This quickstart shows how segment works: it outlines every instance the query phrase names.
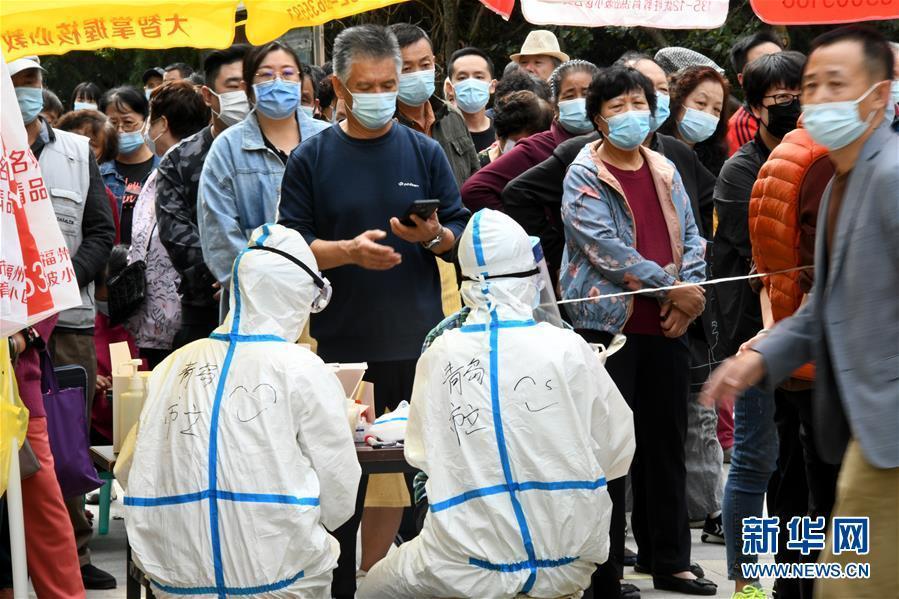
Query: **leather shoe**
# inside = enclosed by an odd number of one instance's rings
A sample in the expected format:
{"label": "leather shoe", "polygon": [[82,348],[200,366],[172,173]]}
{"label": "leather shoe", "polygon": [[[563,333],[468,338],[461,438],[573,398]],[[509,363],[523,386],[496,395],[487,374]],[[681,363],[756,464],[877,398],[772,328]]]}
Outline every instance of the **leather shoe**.
{"label": "leather shoe", "polygon": [[104,590],[115,589],[117,585],[116,579],[110,574],[102,570],[91,564],[87,564],[81,567],[81,573],[85,589],[92,590]]}

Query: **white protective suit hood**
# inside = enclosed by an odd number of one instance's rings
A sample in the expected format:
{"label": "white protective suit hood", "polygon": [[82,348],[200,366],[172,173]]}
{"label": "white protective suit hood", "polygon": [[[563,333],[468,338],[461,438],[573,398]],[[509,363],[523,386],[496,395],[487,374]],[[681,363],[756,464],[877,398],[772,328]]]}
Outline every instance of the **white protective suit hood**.
{"label": "white protective suit hood", "polygon": [[287,254],[248,248],[237,257],[232,273],[231,314],[215,333],[175,351],[153,371],[138,425],[133,462],[124,499],[129,540],[135,558],[152,583],[156,597],[202,596],[207,597],[251,596],[267,599],[324,599],[330,596],[331,571],[336,565],[340,547],[329,533],[353,515],[360,470],[345,412],[346,396],[335,374],[315,355],[295,343],[320,293],[314,277],[290,259],[297,258],[315,274],[318,266],[300,234],[276,225],[265,225],[253,233],[249,247],[265,246]]}
{"label": "white protective suit hood", "polygon": [[489,209],[482,209],[473,216],[463,232],[458,249],[458,257],[464,280],[461,287],[463,301],[473,310],[466,322],[477,323],[486,322],[494,309],[501,320],[532,320],[533,308],[537,305],[542,281],[533,254],[531,239],[520,225],[504,213]]}
{"label": "white protective suit hood", "polygon": [[533,320],[532,309],[537,297],[536,266],[529,237],[509,216],[486,209],[475,214],[461,236],[458,254],[464,277],[463,298],[472,310],[461,326],[439,335],[418,360],[407,426],[404,453],[408,463],[426,472],[429,509],[421,533],[376,564],[363,580],[356,596],[360,599],[418,599],[424,597],[479,597],[498,599],[527,596],[553,598],[578,594],[588,586],[596,564],[607,561],[611,504],[606,488],[606,481],[626,475],[634,450],[632,414],[596,354],[575,332]]}
{"label": "white protective suit hood", "polygon": [[[330,290],[320,290],[313,278],[299,266],[283,256],[267,251],[251,248],[258,247],[271,248],[286,253],[303,263],[314,273],[321,277],[314,255],[301,235],[280,225],[266,224],[256,229],[251,236],[247,249],[243,250],[235,260],[232,270],[230,293],[230,310],[223,324],[216,329],[217,334],[236,333],[240,335],[273,335],[290,342],[298,340],[313,310],[312,306],[319,294],[328,295]],[[320,279],[327,285],[327,279]]]}

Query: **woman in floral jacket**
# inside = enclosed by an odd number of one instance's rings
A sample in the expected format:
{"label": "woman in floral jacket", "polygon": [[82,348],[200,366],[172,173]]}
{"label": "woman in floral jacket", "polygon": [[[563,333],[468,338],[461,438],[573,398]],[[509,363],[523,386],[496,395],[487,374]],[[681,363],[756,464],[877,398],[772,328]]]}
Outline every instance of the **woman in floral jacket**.
{"label": "woman in floral jacket", "polygon": [[[565,177],[562,213],[566,240],[560,282],[564,299],[597,298],[565,305],[576,330],[589,342],[608,344],[616,333],[628,335],[624,348],[609,358],[606,367],[634,412],[637,447],[632,469],[634,501],[632,529],[639,548],[636,569],[653,574],[655,588],[700,595],[715,595],[715,584],[703,578],[701,568],[690,566],[690,536],[686,506],[684,442],[689,381],[689,350],[683,333],[704,308],[703,288],[689,284],[705,280],[705,242],[699,235],[681,177],[670,161],[642,145],[649,135],[657,98],[651,81],[634,69],[624,67],[603,68],[591,83],[586,101],[588,115],[603,138],[584,147]],[[613,481],[609,489],[618,517],[613,512],[611,560],[623,555],[624,488]],[[674,286],[678,288],[622,297],[602,298],[609,294]],[[607,587],[608,581],[596,581],[596,587]]]}

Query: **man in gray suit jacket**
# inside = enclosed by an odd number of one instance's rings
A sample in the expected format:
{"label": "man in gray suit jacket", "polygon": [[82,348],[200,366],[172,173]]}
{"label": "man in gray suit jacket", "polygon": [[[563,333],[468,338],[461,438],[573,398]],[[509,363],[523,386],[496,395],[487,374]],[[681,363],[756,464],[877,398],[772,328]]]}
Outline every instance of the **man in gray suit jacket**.
{"label": "man in gray suit jacket", "polygon": [[[823,197],[817,225],[815,283],[809,300],[793,317],[782,320],[769,334],[755,337],[713,374],[704,391],[706,399],[727,403],[748,387],[759,384],[770,389],[787,378],[794,369],[813,358],[817,364],[814,410],[818,446],[823,459],[837,463],[843,458],[832,527],[820,561],[843,566],[850,562],[870,562],[870,578],[818,580],[816,598],[894,596],[899,584],[897,539],[899,535],[899,298],[899,137],[890,128],[892,102],[889,91],[894,59],[886,40],[871,30],[851,26],[828,32],[815,40],[803,75],[803,124],[815,141],[827,147],[836,172]],[[857,537],[849,538],[842,527],[842,517],[869,517],[870,552],[865,556],[848,548]]]}

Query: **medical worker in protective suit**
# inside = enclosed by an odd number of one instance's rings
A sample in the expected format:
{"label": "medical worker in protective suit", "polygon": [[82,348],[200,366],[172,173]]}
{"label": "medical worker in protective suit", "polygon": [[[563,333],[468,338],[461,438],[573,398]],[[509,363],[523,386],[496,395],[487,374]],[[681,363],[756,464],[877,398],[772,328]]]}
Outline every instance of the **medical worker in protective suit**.
{"label": "medical worker in protective suit", "polygon": [[519,225],[503,213],[486,209],[475,214],[461,236],[458,252],[463,277],[462,296],[470,312],[461,327],[442,333],[422,355],[417,365],[405,444],[405,460],[428,475],[426,490],[430,505],[421,534],[371,568],[356,596],[363,599],[452,597],[503,598],[521,595],[550,598],[571,596],[588,587],[596,564],[607,561],[611,503],[605,487],[607,481],[627,474],[634,449],[632,414],[592,348],[574,332],[532,320],[541,287],[530,239]]}
{"label": "medical worker in protective suit", "polygon": [[312,253],[300,234],[276,225],[266,225],[253,232],[248,247],[236,259],[232,271],[230,315],[209,339],[199,340],[174,353],[153,371],[140,421],[125,497],[127,531],[134,556],[150,579],[156,596],[248,596],[270,598],[329,598],[332,575],[340,549],[329,533],[353,514],[360,471],[346,414],[346,396],[335,374],[316,356],[296,343],[311,312],[325,307],[331,288],[320,275]]}

